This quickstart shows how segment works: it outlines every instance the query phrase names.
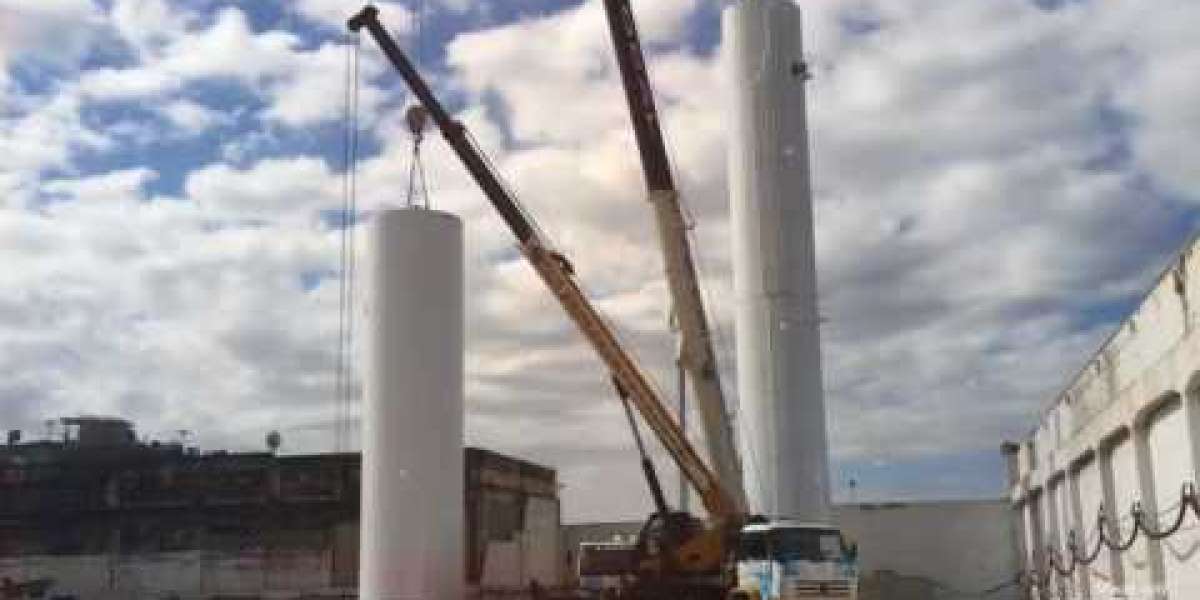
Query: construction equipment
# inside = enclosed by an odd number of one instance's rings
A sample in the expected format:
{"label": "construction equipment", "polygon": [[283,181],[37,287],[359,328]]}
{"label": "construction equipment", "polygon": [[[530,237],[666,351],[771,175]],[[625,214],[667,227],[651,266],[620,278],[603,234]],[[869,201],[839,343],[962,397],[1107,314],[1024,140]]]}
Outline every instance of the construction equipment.
{"label": "construction equipment", "polygon": [[[555,249],[505,185],[463,125],[452,118],[380,22],[377,9],[368,5],[347,23],[352,32],[366,29],[421,103],[450,146],[516,238],[520,251],[606,366],[623,403],[636,409],[697,493],[707,513],[707,522],[669,509],[639,438],[639,450],[657,509],[639,535],[635,560],[624,593],[629,599],[721,600],[734,588],[742,531],[748,520],[731,432],[725,414],[712,348],[681,215],[646,78],[641,78],[645,86],[630,102],[650,109],[642,118],[655,126],[639,129],[657,148],[641,145],[652,197],[660,218],[664,249],[675,258],[668,260],[669,276],[681,324],[687,318],[684,328],[689,370],[693,375],[698,396],[704,394],[708,405],[703,411],[718,472],[711,470],[694,448],[633,354],[623,347],[609,324],[584,294],[569,260]],[[625,59],[641,61],[641,52],[630,15],[625,25],[634,49]]]}
{"label": "construction equipment", "polygon": [[[747,503],[739,461],[724,398],[715,352],[679,195],[674,182],[648,72],[630,0],[602,0],[625,93],[648,193],[647,198],[654,208],[666,274],[682,339],[679,363],[690,375],[702,419],[710,456],[725,489],[739,502],[739,514],[736,519],[748,523],[737,533],[738,545],[732,559],[735,581],[731,594],[764,598],[780,598],[795,595],[822,598],[853,597],[857,582],[853,554],[836,528],[825,524],[747,517]],[[657,483],[649,472],[647,478],[653,490]]]}
{"label": "construction equipment", "polygon": [[682,338],[679,365],[688,373],[699,409],[710,458],[722,484],[737,504],[738,511],[746,512],[746,501],[741,468],[734,444],[733,429],[727,414],[712,337],[706,315],[695,263],[688,238],[688,229],[674,182],[635,22],[628,0],[603,0],[648,190],[647,199],[653,206],[673,308]]}
{"label": "construction equipment", "polygon": [[678,580],[703,590],[673,597],[720,597],[729,580],[729,555],[743,516],[740,502],[724,488],[687,439],[635,357],[623,347],[611,327],[584,294],[569,261],[550,244],[503,183],[462,124],[451,117],[380,22],[377,9],[369,5],[347,23],[352,32],[365,28],[428,112],[446,140],[516,238],[519,249],[606,366],[613,379],[652,430],[699,495],[711,519],[707,527],[692,518],[688,523],[660,523],[655,526],[680,533],[679,537],[665,533],[654,538],[660,540],[679,539],[660,547],[646,549],[646,560],[638,567],[655,589],[668,589]]}

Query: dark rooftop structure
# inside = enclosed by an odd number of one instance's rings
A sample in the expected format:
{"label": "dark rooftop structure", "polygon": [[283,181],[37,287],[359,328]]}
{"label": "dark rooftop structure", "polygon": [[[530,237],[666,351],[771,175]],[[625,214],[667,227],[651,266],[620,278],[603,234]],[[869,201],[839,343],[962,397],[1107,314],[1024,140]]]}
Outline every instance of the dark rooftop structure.
{"label": "dark rooftop structure", "polygon": [[[357,452],[281,456],[272,452],[202,452],[178,442],[139,441],[132,422],[110,417],[59,418],[60,436],[22,443],[20,433],[10,433],[7,445],[0,446],[0,576],[19,581],[37,577],[60,580],[58,587],[84,598],[101,589],[110,597],[115,588],[130,587],[129,597],[143,597],[149,589],[190,598],[188,587],[218,586],[208,596],[296,592],[298,598],[353,594],[357,581],[360,456]],[[527,581],[528,572],[504,573],[504,564],[528,570],[545,554],[539,577],[557,576],[558,485],[555,470],[483,449],[466,448],[467,571],[469,583],[482,587]],[[76,581],[75,573],[92,573],[89,562],[99,558],[122,567]],[[526,531],[535,526],[554,535],[531,544]],[[278,434],[270,434],[264,448],[278,447]]]}

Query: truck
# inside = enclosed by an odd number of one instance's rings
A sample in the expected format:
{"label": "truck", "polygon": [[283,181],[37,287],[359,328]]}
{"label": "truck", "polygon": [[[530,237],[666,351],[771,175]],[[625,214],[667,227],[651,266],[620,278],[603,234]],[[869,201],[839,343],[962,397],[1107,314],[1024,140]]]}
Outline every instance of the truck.
{"label": "truck", "polygon": [[740,536],[736,557],[737,583],[730,595],[735,598],[750,599],[826,598],[857,598],[858,569],[855,546],[848,547],[839,529],[823,524],[782,519],[764,520],[745,525]]}

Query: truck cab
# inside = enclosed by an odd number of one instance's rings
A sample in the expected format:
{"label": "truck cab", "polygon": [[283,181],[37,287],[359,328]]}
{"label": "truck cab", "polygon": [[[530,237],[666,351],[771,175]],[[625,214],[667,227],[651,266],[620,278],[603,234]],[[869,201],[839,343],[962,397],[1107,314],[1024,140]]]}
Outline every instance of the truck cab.
{"label": "truck cab", "polygon": [[763,522],[745,525],[740,533],[736,561],[737,583],[733,596],[748,600],[789,600],[793,599],[834,600],[857,600],[858,574],[856,548],[847,545],[840,531],[831,525],[785,520]]}

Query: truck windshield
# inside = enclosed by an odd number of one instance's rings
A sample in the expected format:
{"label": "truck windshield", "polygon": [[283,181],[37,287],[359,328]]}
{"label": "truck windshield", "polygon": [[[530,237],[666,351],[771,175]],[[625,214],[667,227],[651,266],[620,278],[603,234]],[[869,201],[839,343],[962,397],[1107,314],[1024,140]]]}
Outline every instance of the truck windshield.
{"label": "truck windshield", "polygon": [[836,530],[830,530],[795,528],[785,528],[772,531],[769,537],[769,548],[774,560],[784,560],[832,561],[842,559],[842,547],[840,535]]}
{"label": "truck windshield", "polygon": [[767,536],[765,531],[743,531],[740,537],[737,556],[738,560],[765,560],[768,554],[767,549]]}

